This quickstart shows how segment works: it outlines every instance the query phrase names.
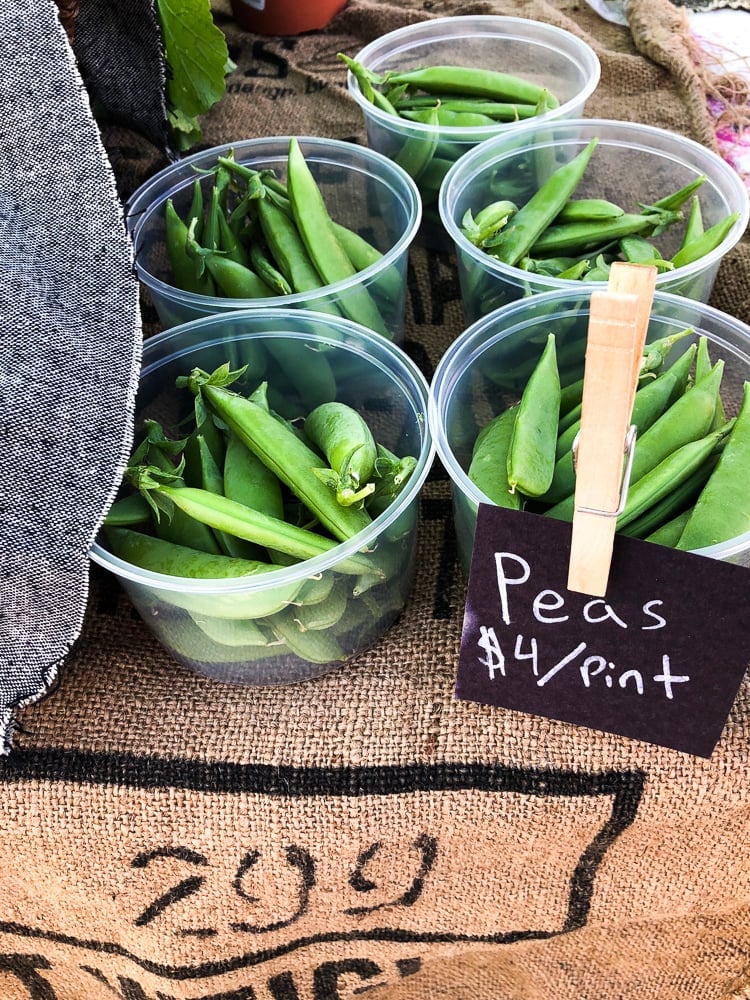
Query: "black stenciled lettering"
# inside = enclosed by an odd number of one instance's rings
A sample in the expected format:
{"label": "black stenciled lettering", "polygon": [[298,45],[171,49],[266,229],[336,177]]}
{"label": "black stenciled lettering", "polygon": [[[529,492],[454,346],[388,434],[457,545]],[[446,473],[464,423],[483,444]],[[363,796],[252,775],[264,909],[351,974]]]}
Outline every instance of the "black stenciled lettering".
{"label": "black stenciled lettering", "polygon": [[267,47],[266,41],[261,39],[254,42],[252,48],[253,65],[244,72],[244,76],[257,77],[270,77],[280,79],[286,78],[289,73],[289,63],[287,59]]}
{"label": "black stenciled lettering", "polygon": [[[154,900],[134,921],[136,926],[144,926],[158,917],[170,906],[197,892],[205,881],[205,876],[190,876],[175,885]],[[191,864],[204,866],[208,865],[208,860],[202,855],[187,848],[179,847],[162,847],[137,855],[130,864],[134,868],[146,868],[155,860],[163,858],[174,858]]]}
{"label": "black stenciled lettering", "polygon": [[8,972],[15,976],[27,989],[32,1000],[56,1000],[57,994],[47,980],[39,974],[38,969],[49,969],[53,967],[46,957],[36,954],[25,954],[11,953],[9,954],[0,954],[0,973]]}
{"label": "black stenciled lettering", "polygon": [[[376,911],[387,907],[412,906],[423,892],[425,876],[433,869],[437,854],[437,839],[425,834],[420,834],[413,843],[420,856],[419,868],[410,885],[400,896],[393,900],[380,902],[369,906],[350,907],[343,911],[349,915],[359,915]],[[356,868],[349,881],[353,888],[364,886],[360,891],[370,892],[376,886],[363,875],[362,869],[374,858],[381,848],[380,843],[375,843],[359,855]]]}
{"label": "black stenciled lettering", "polygon": [[[290,925],[299,919],[308,909],[310,893],[316,882],[314,860],[306,850],[295,845],[284,848],[288,865],[299,871],[299,884],[297,894],[296,909],[289,917],[264,924],[257,924],[244,921],[230,924],[232,930],[251,933],[263,933],[276,930]],[[235,890],[240,897],[251,903],[257,902],[257,898],[246,892],[243,885],[245,877],[259,860],[260,854],[256,851],[248,851],[241,861],[233,883]]]}
{"label": "black stenciled lettering", "polygon": [[273,1000],[299,1000],[299,995],[291,972],[287,971],[273,976],[268,981],[267,986]]}
{"label": "black stenciled lettering", "polygon": [[313,989],[314,1000],[340,1000],[339,981],[344,976],[356,975],[362,980],[370,980],[381,974],[382,970],[374,961],[367,959],[350,958],[342,960],[324,963],[314,970]]}
{"label": "black stenciled lettering", "polygon": [[451,260],[448,254],[428,248],[428,272],[430,284],[431,324],[439,327],[445,323],[445,306],[450,302],[460,299],[460,290]]}
{"label": "black stenciled lettering", "polygon": [[[115,996],[123,1000],[151,1000],[144,990],[140,983],[128,977],[118,975],[118,986],[113,985],[100,969],[83,965],[80,968],[106,987]],[[157,991],[155,1000],[176,1000],[173,996]]]}

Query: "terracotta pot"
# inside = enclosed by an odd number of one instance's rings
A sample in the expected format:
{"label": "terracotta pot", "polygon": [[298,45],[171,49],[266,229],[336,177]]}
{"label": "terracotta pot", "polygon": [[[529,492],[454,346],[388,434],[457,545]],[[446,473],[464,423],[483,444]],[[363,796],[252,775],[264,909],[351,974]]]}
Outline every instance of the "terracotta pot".
{"label": "terracotta pot", "polygon": [[346,4],[347,0],[307,0],[303,3],[298,0],[231,0],[232,11],[235,19],[239,25],[252,32],[269,35],[293,35],[325,27]]}

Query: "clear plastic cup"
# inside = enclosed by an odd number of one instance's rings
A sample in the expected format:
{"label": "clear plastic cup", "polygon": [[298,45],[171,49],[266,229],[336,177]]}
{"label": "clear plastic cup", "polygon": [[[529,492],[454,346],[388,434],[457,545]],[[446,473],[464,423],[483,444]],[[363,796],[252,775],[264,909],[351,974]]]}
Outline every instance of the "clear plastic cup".
{"label": "clear plastic cup", "polygon": [[212,148],[187,156],[156,174],[135,191],[126,205],[127,222],[133,238],[136,274],[148,292],[164,329],[202,317],[238,309],[297,308],[337,313],[357,322],[360,317],[354,298],[364,288],[372,297],[379,315],[376,331],[397,343],[403,341],[408,253],[420,224],[421,206],[418,191],[409,175],[386,157],[353,143],[324,138],[298,137],[300,148],[335,222],[363,236],[381,255],[377,261],[350,278],[314,291],[266,298],[238,299],[189,293],[174,286],[165,246],[164,206],[171,197],[178,212],[185,219],[192,197],[192,185],[199,171],[215,166],[218,157],[233,152],[235,160],[256,170],[272,169],[280,181],[285,181],[290,137],[281,136],[246,140]]}
{"label": "clear plastic cup", "polygon": [[[567,289],[544,293],[501,307],[467,327],[438,362],[430,387],[428,418],[438,457],[451,480],[454,521],[461,564],[468,576],[479,503],[492,503],[468,477],[472,448],[479,429],[517,400],[550,332],[554,331],[563,385],[583,376],[583,363],[590,308],[590,294]],[[724,361],[721,393],[728,418],[736,414],[741,402],[744,381],[750,380],[750,327],[710,306],[668,293],[656,291],[647,336],[648,342],[689,329],[693,331],[676,343],[666,360],[667,366],[701,335],[706,337],[712,362]],[[730,540],[694,551],[706,556],[750,567],[750,531]]]}
{"label": "clear plastic cup", "polygon": [[[703,175],[706,179],[696,193],[699,198],[705,230],[736,211],[740,216],[716,248],[693,263],[657,274],[656,288],[704,302],[708,300],[722,259],[742,237],[750,216],[750,199],[741,178],[732,167],[711,150],[675,132],[638,123],[597,119],[532,124],[519,135],[510,134],[487,142],[466,154],[447,174],[440,193],[440,216],[455,248],[464,312],[467,324],[517,298],[557,289],[601,287],[603,283],[543,276],[517,266],[506,265],[475,245],[462,233],[462,221],[468,209],[475,213],[499,197],[523,206],[555,169],[574,158],[593,138],[599,139],[574,197],[607,198],[631,214],[675,192]],[[684,219],[653,239],[666,260],[675,254],[683,237],[689,206],[682,208]]]}
{"label": "clear plastic cup", "polygon": [[[537,118],[469,128],[431,126],[394,116],[378,108],[364,96],[352,72],[347,75],[348,90],[363,111],[369,146],[396,160],[408,153],[409,158],[400,160],[415,176],[423,202],[424,218],[420,239],[438,248],[451,247],[440,222],[437,203],[440,185],[449,167],[472,147],[489,139],[525,130],[533,120],[546,121],[582,117],[586,101],[598,86],[601,70],[597,55],[586,42],[562,28],[525,18],[495,15],[462,15],[425,20],[387,33],[365,46],[354,58],[370,71],[380,74],[438,65],[452,65],[499,70],[547,87],[560,103]],[[429,164],[417,174],[414,165],[421,162],[420,149],[434,147]]]}
{"label": "clear plastic cup", "polygon": [[419,493],[435,455],[426,420],[428,385],[418,368],[397,345],[349,321],[300,310],[256,309],[200,319],[146,339],[136,415],[136,444],[145,418],[157,419],[170,437],[180,437],[195,403],[190,391],[175,388],[175,379],[197,367],[209,372],[228,361],[233,370],[248,364],[248,383],[267,379],[272,406],[289,420],[332,397],[354,406],[368,422],[377,441],[398,456],[412,455],[417,463],[401,492],[381,513],[374,512],[371,525],[324,554],[269,572],[233,579],[190,579],[148,571],[111,554],[104,533],[91,550],[92,561],[114,574],[148,627],[176,659],[212,679],[252,685],[277,685],[307,680],[344,664],[375,643],[398,618],[411,591],[415,570]]}

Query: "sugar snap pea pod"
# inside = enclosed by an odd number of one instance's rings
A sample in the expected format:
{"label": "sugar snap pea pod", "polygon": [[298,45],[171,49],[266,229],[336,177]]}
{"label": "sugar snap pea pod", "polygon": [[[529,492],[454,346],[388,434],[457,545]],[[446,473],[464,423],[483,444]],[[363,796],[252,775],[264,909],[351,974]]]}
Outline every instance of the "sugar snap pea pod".
{"label": "sugar snap pea pod", "polygon": [[285,610],[274,616],[272,626],[275,633],[286,642],[292,651],[301,658],[310,662],[319,663],[327,663],[346,660],[347,654],[333,634],[332,630],[312,630],[303,632],[295,622],[293,613]]}
{"label": "sugar snap pea pod", "polygon": [[608,220],[620,217],[624,214],[624,209],[612,202],[605,199],[584,198],[572,199],[566,202],[555,219],[555,223],[564,223],[577,221]]}
{"label": "sugar snap pea pod", "polygon": [[317,290],[321,287],[322,281],[289,214],[268,198],[263,198],[258,203],[257,208],[260,225],[265,239],[276,264],[295,292],[301,292]]}
{"label": "sugar snap pea pod", "polygon": [[676,449],[689,442],[704,437],[712,427],[724,366],[720,360],[707,375],[672,403],[666,410],[636,441],[631,470],[631,482],[635,483]]}
{"label": "sugar snap pea pod", "polygon": [[491,253],[509,265],[513,265],[530,252],[532,247],[573,194],[580,182],[598,141],[595,137],[571,160],[555,170],[530,199],[514,214],[512,225],[506,227],[492,240]]}
{"label": "sugar snap pea pod", "polygon": [[151,521],[151,511],[145,499],[138,494],[131,494],[117,500],[111,505],[104,518],[104,525],[112,527],[135,527]]}
{"label": "sugar snap pea pod", "polygon": [[[663,375],[647,383],[636,392],[631,417],[631,423],[636,426],[638,434],[641,434],[657,420],[666,409],[676,381],[675,376],[665,371]],[[548,490],[540,499],[547,503],[554,504],[575,491],[575,472],[572,448],[575,437],[580,429],[580,419],[558,436],[556,452],[556,459],[553,476]]]}
{"label": "sugar snap pea pod", "polygon": [[[197,467],[197,487],[220,496],[223,495],[223,473],[216,462],[205,437],[197,432],[188,441],[186,448],[186,455],[192,450]],[[220,549],[224,554],[237,558],[263,560],[265,552],[257,546],[246,540],[214,528],[214,533]],[[186,483],[190,484],[186,476]]]}
{"label": "sugar snap pea pod", "polygon": [[699,175],[687,184],[676,191],[665,196],[653,203],[653,205],[642,205],[641,207],[645,209],[665,209],[669,211],[679,211],[703,184],[707,180],[706,175]]}
{"label": "sugar snap pea pod", "polygon": [[397,86],[403,84],[425,91],[464,96],[473,95],[510,102],[517,102],[535,105],[543,94],[545,88],[518,76],[493,70],[470,67],[437,65],[400,72],[386,74],[386,81],[389,86]]}
{"label": "sugar snap pea pod", "polygon": [[512,489],[508,481],[507,458],[518,407],[517,403],[499,414],[483,428],[474,445],[470,464],[467,473],[469,479],[496,505],[512,509],[520,509],[522,505],[520,492]]}
{"label": "sugar snap pea pod", "polygon": [[628,524],[620,529],[622,534],[639,538],[645,538],[686,507],[692,506],[709,477],[718,460],[718,454],[713,454],[683,482],[679,484],[661,499]]}
{"label": "sugar snap pea pod", "polygon": [[743,388],[743,398],[739,412],[714,470],[696,502],[693,512],[677,544],[679,549],[696,549],[728,540],[744,533],[750,529],[750,491],[748,487],[748,470],[750,466],[750,382],[745,381]]}
{"label": "sugar snap pea pod", "polygon": [[[320,190],[306,162],[297,138],[292,136],[289,143],[287,188],[294,220],[309,254],[324,282],[330,284],[355,276],[356,271],[333,231],[332,222]],[[348,317],[385,336],[389,336],[386,326],[375,302],[367,289],[360,285],[349,288],[338,304]]]}
{"label": "sugar snap pea pod", "polygon": [[686,510],[681,512],[654,529],[651,533],[644,536],[644,540],[669,547],[675,547],[690,514],[692,507]]}
{"label": "sugar snap pea pod", "polygon": [[584,254],[599,250],[606,244],[619,240],[623,237],[643,233],[652,234],[658,223],[656,216],[624,213],[619,217],[603,222],[597,220],[565,223],[550,225],[541,232],[531,245],[530,252],[532,256],[557,255],[564,253]]}
{"label": "sugar snap pea pod", "polygon": [[438,99],[443,108],[458,112],[474,112],[485,116],[493,122],[509,122],[528,119],[536,116],[538,112],[536,104],[525,104],[483,100],[479,98],[457,98],[453,95],[442,94],[426,95],[412,95],[408,94],[394,102],[394,107],[401,116],[407,110],[432,107]]}
{"label": "sugar snap pea pod", "polygon": [[292,294],[293,289],[276,265],[264,241],[256,239],[249,245],[250,266],[263,282],[271,288],[273,293],[277,295],[285,295]]}
{"label": "sugar snap pea pod", "polygon": [[429,110],[425,124],[430,125],[433,130],[426,135],[410,135],[393,158],[395,162],[409,173],[414,180],[419,180],[434,156],[438,146],[438,134],[437,130],[439,122],[437,105]]}
{"label": "sugar snap pea pod", "polygon": [[[220,193],[218,188],[214,185],[211,191],[203,222],[201,239],[203,247],[209,250],[219,250],[219,219],[222,214],[222,209],[220,203]],[[192,229],[190,234],[194,237],[196,229]]]}
{"label": "sugar snap pea pod", "polygon": [[[251,509],[240,503],[199,488],[170,486],[154,478],[150,469],[128,469],[128,474],[136,487],[155,501],[171,503],[195,519],[217,530],[229,533],[270,549],[277,549],[304,560],[328,553],[339,543],[335,540]],[[372,563],[362,555],[357,554],[341,560],[336,566],[341,572],[359,574],[372,571]]]}
{"label": "sugar snap pea pod", "polygon": [[565,280],[578,280],[586,276],[590,276],[592,271],[589,259],[581,259],[574,264],[560,272],[558,277]]}
{"label": "sugar snap pea pod", "polygon": [[345,611],[349,597],[348,587],[344,584],[343,580],[337,580],[326,599],[310,603],[304,602],[298,603],[294,613],[294,620],[301,631],[316,630],[333,628],[341,618]]}
{"label": "sugar snap pea pod", "polygon": [[404,488],[417,466],[417,460],[414,456],[408,455],[399,457],[378,441],[375,474],[375,490],[365,501],[367,512],[373,518],[377,516],[390,506]]}
{"label": "sugar snap pea pod", "polygon": [[[698,341],[697,350],[695,356],[695,381],[698,382],[710,372],[713,366],[708,351],[708,341],[705,336],[701,336]],[[714,429],[722,425],[726,420],[726,416],[721,395],[717,396],[716,409],[711,429]]]}
{"label": "sugar snap pea pod", "polygon": [[240,439],[233,431],[227,433],[227,442],[223,473],[223,492],[225,496],[271,516],[281,519],[285,516],[281,484],[275,475]]}
{"label": "sugar snap pea pod", "polygon": [[332,480],[322,477],[324,482],[328,481],[334,488],[338,502],[346,506],[360,503],[376,489],[371,480],[374,473],[377,456],[377,446],[369,426],[358,410],[345,403],[333,400],[319,404],[309,412],[304,422],[304,433],[327,459],[333,476]]}
{"label": "sugar snap pea pod", "polygon": [[693,196],[691,203],[691,207],[689,212],[681,245],[679,249],[682,249],[699,237],[703,235],[704,229],[701,204],[698,196]]}
{"label": "sugar snap pea pod", "polygon": [[165,237],[167,253],[175,286],[185,291],[206,295],[215,295],[215,287],[212,277],[201,269],[194,258],[187,251],[189,232],[188,225],[180,218],[171,199],[167,199],[165,206]]}
{"label": "sugar snap pea pod", "polygon": [[[437,124],[446,127],[465,128],[486,127],[495,125],[495,120],[489,116],[472,111],[461,111],[448,108],[438,101],[436,117]],[[399,111],[400,116],[407,120],[428,124],[432,124],[432,117],[430,109],[414,109]]]}
{"label": "sugar snap pea pod", "polygon": [[340,52],[336,55],[343,61],[350,70],[355,78],[365,99],[387,113],[397,116],[397,112],[391,102],[380,89],[383,83],[383,78],[370,70],[358,61]]}
{"label": "sugar snap pea pod", "polygon": [[523,391],[514,423],[507,458],[507,478],[511,491],[519,490],[527,496],[535,497],[544,494],[550,485],[554,470],[560,398],[560,386],[554,334],[550,333],[540,358],[535,366]]}
{"label": "sugar snap pea pod", "polygon": [[208,405],[278,477],[319,519],[321,524],[339,541],[346,540],[370,524],[371,519],[362,508],[344,507],[337,502],[335,494],[321,483],[313,471],[320,463],[320,457],[296,435],[287,425],[261,406],[249,399],[215,384],[204,381],[200,374],[193,378],[191,388],[202,393]]}
{"label": "sugar snap pea pod", "polygon": [[[334,232],[351,262],[357,271],[362,271],[382,260],[383,254],[367,240],[357,232],[341,224],[333,222]],[[405,293],[405,283],[400,273],[396,267],[392,266],[380,274],[372,287],[392,302],[399,302]]]}
{"label": "sugar snap pea pod", "polygon": [[227,258],[233,260],[246,267],[250,267],[250,258],[247,250],[230,226],[227,218],[223,212],[218,216],[218,249],[225,254]]}
{"label": "sugar snap pea pod", "polygon": [[[255,619],[242,619],[220,618],[206,614],[194,613],[190,617],[206,636],[219,645],[234,647],[245,646],[260,647],[272,647],[276,640],[272,632],[264,630]],[[269,655],[273,652],[270,648]]]}
{"label": "sugar snap pea pod", "polygon": [[693,240],[680,248],[672,259],[672,263],[675,268],[681,267],[700,259],[720,245],[732,229],[740,214],[738,211],[728,215],[707,229]]}
{"label": "sugar snap pea pod", "polygon": [[721,448],[733,425],[735,417],[721,428],[696,441],[691,441],[671,452],[665,459],[630,486],[624,510],[618,518],[618,529],[622,528],[645,512],[649,507],[658,502],[684,482]]}
{"label": "sugar snap pea pod", "polygon": [[461,226],[462,233],[476,246],[480,246],[498,232],[518,210],[515,203],[506,199],[495,201],[487,205],[475,215],[469,209],[464,215]]}
{"label": "sugar snap pea pod", "polygon": [[[689,327],[680,331],[653,340],[645,345],[644,354],[640,370],[641,377],[659,371],[672,350],[679,342],[692,334],[693,330]],[[694,351],[696,346],[692,345],[687,349]]]}

